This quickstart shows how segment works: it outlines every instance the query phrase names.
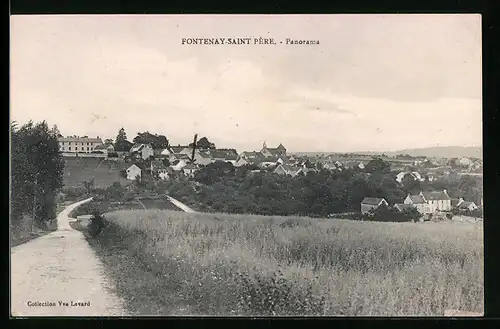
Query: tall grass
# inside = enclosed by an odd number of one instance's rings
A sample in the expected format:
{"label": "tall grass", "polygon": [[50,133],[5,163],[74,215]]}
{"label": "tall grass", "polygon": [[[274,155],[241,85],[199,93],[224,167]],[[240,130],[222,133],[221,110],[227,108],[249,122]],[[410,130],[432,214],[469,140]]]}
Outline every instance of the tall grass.
{"label": "tall grass", "polygon": [[[433,223],[381,223],[284,217],[190,213],[150,210],[144,211],[115,211],[106,215],[108,224],[102,235],[91,243],[99,248],[110,265],[112,260],[125,252],[129,257],[113,263],[118,289],[130,303],[141,306],[137,314],[176,314],[174,303],[182,303],[193,314],[222,315],[354,315],[380,316],[443,315],[445,309],[456,309],[483,312],[483,249],[482,226],[471,224]],[[144,280],[146,271],[150,279]]]}

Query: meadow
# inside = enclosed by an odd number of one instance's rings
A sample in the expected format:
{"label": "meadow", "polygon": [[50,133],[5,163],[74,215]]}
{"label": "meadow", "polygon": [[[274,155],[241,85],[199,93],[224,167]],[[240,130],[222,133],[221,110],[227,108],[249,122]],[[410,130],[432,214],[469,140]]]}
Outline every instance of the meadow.
{"label": "meadow", "polygon": [[98,237],[89,240],[115,281],[117,291],[127,302],[127,307],[133,315],[292,315],[374,316],[442,316],[447,308],[483,313],[483,225],[447,222],[439,223],[388,223],[292,217],[191,213],[163,210],[120,210],[105,214],[107,225]]}

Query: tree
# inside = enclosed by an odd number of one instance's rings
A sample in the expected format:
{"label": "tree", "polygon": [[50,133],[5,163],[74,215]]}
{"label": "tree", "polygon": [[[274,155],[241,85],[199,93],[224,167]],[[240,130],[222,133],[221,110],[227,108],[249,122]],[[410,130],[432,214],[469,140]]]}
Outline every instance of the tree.
{"label": "tree", "polygon": [[[214,143],[209,142],[209,141],[206,137],[202,137],[198,142],[197,140],[197,148],[202,149],[214,149],[216,148]],[[193,147],[193,143],[190,143],[189,146],[190,147],[192,148]]]}
{"label": "tree", "polygon": [[127,140],[127,136],[125,131],[123,127],[119,130],[119,131],[117,136],[115,140],[115,151],[128,152],[132,146],[132,143]]}
{"label": "tree", "polygon": [[391,164],[385,161],[380,158],[376,158],[369,161],[365,167],[365,171],[368,173],[380,172],[381,173],[390,173]]}
{"label": "tree", "polygon": [[113,144],[113,140],[111,139],[105,139],[104,144],[104,145],[108,146],[112,146]]}
{"label": "tree", "polygon": [[402,181],[403,189],[406,193],[413,193],[418,192],[421,190],[420,181],[416,180],[413,175],[412,175],[408,173],[403,177]]}
{"label": "tree", "polygon": [[54,135],[58,137],[58,138],[63,137],[63,136],[59,130],[57,125],[55,123],[52,127],[51,131]]}
{"label": "tree", "polygon": [[50,129],[45,121],[35,124],[31,121],[19,128],[15,123],[11,124],[11,206],[13,222],[21,218],[24,213],[35,217],[37,225],[55,218],[56,208],[55,200],[58,189],[63,186],[63,171],[65,163],[63,158],[59,151],[57,132],[54,128]]}
{"label": "tree", "polygon": [[168,147],[169,145],[168,139],[163,135],[153,134],[147,131],[142,133],[138,133],[136,137],[133,139],[133,143],[147,144],[151,144],[154,149],[163,149]]}

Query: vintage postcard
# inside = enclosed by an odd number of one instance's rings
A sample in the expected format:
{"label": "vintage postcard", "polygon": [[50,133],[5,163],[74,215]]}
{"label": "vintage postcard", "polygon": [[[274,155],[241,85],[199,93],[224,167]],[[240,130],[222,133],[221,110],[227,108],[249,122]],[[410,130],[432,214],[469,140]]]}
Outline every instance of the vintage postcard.
{"label": "vintage postcard", "polygon": [[12,317],[54,316],[484,316],[481,15],[361,15],[11,15],[11,103],[10,296]]}

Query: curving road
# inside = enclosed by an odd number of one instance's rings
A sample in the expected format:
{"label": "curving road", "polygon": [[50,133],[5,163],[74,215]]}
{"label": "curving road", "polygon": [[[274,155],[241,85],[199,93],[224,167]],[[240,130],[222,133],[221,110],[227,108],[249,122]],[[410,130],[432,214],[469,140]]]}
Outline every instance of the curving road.
{"label": "curving road", "polygon": [[111,292],[112,286],[106,279],[102,265],[86,241],[82,233],[70,227],[68,214],[76,207],[91,200],[90,198],[68,206],[58,216],[58,230],[52,233],[33,240],[21,245],[11,248],[11,315],[16,317],[33,316],[114,316],[127,315],[124,309],[122,301]]}

